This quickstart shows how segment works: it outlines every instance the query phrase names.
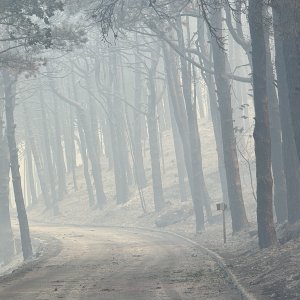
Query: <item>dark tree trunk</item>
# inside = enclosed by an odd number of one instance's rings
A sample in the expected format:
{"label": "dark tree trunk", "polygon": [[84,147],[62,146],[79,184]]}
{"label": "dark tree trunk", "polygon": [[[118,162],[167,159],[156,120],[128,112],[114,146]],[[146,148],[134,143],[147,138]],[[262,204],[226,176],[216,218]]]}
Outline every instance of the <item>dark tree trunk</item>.
{"label": "dark tree trunk", "polygon": [[282,129],[282,147],[284,162],[284,170],[286,178],[287,198],[288,222],[293,223],[300,219],[300,181],[299,164],[291,119],[288,87],[286,75],[286,68],[284,58],[282,39],[283,38],[280,30],[280,26],[278,13],[277,9],[273,9],[274,25],[275,50],[276,52],[275,61],[277,73],[277,82],[279,101],[279,106]]}
{"label": "dark tree trunk", "polygon": [[253,79],[254,100],[255,108],[255,128],[254,132],[256,163],[257,191],[257,217],[258,229],[259,247],[265,248],[276,244],[277,241],[273,217],[273,181],[271,169],[271,141],[269,119],[269,115],[267,89],[267,78],[266,55],[263,14],[264,5],[263,0],[249,0],[249,19],[250,31],[252,42]]}
{"label": "dark tree trunk", "polygon": [[0,258],[5,264],[10,261],[14,254],[14,239],[12,229],[10,216],[9,201],[9,173],[10,169],[9,156],[8,146],[4,136],[2,136],[2,120],[0,115],[0,168]]}
{"label": "dark tree trunk", "polygon": [[[226,55],[214,37],[212,39],[212,47],[214,62],[215,76],[220,114],[221,127],[226,175],[228,187],[228,192],[230,208],[232,220],[232,227],[233,233],[240,231],[248,227],[248,223],[245,209],[243,199],[241,183],[239,169],[239,165],[236,146],[236,140],[233,125],[230,88],[229,78],[226,75]],[[216,30],[216,34],[220,39],[222,36],[222,19],[221,10],[217,9],[213,14],[211,18],[212,24]]]}
{"label": "dark tree trunk", "polygon": [[292,121],[293,129],[298,156],[298,160],[300,160],[300,117],[299,119],[300,111],[300,36],[300,2],[297,0],[290,0],[280,1],[274,0],[273,5],[278,13],[283,45],[283,49],[285,62],[289,96],[291,117]]}
{"label": "dark tree trunk", "polygon": [[286,186],[286,180],[284,170],[283,158],[282,149],[281,126],[279,111],[279,106],[278,97],[276,91],[274,73],[271,55],[271,52],[269,40],[269,34],[266,29],[265,33],[266,47],[267,78],[267,88],[269,104],[270,125],[271,141],[271,155],[272,169],[274,184],[274,201],[276,214],[278,223],[284,223],[287,219],[287,209]]}
{"label": "dark tree trunk", "polygon": [[15,138],[15,129],[14,114],[15,98],[12,87],[14,83],[9,74],[5,71],[3,71],[3,75],[5,87],[5,111],[6,115],[7,137],[10,156],[10,162],[13,185],[15,200],[18,216],[20,230],[22,249],[24,260],[29,259],[33,255],[27,216],[21,183],[21,178],[20,174],[19,167],[18,151]]}

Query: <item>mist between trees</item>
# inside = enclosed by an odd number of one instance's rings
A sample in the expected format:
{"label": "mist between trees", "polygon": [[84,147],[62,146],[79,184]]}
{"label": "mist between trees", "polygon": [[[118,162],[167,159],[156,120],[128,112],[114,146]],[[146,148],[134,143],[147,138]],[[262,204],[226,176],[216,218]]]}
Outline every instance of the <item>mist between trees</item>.
{"label": "mist between trees", "polygon": [[[33,256],[26,210],[41,203],[55,216],[60,215],[60,205],[67,193],[67,176],[71,176],[74,191],[78,191],[78,168],[83,169],[87,202],[91,210],[102,209],[109,203],[125,204],[130,198],[130,188],[138,191],[142,211],[147,214],[150,206],[158,213],[168,205],[165,195],[164,176],[169,166],[165,164],[164,133],[170,133],[176,160],[178,193],[176,201],[192,202],[195,219],[195,231],[200,234],[214,219],[216,202],[207,186],[207,179],[203,170],[203,138],[200,133],[199,123],[212,125],[216,150],[215,155],[218,165],[218,175],[215,184],[221,192],[221,201],[229,205],[233,235],[249,228],[243,192],[245,188],[253,192],[249,200],[257,204],[258,243],[261,248],[277,245],[276,224],[295,223],[300,219],[300,182],[299,168],[300,146],[300,25],[300,3],[296,0],[234,0],[161,1],[89,0],[83,1],[17,0],[0,2],[0,63],[1,67],[0,140],[0,260],[7,262],[14,256],[15,249],[10,210],[17,211],[24,260]],[[114,173],[115,198],[108,197],[103,183],[103,163]],[[144,189],[152,184],[151,205],[145,200]],[[146,157],[150,162],[151,177],[146,175]]]}

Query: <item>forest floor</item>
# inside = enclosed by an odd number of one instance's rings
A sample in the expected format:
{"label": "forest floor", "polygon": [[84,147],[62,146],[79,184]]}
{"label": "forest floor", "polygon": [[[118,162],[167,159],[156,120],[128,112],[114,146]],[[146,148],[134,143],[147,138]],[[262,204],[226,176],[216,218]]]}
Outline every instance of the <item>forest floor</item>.
{"label": "forest floor", "polygon": [[[216,147],[212,138],[212,128],[210,124],[201,123],[200,130],[202,141],[203,163],[206,183],[212,200],[213,218],[213,224],[206,224],[206,231],[201,234],[195,234],[195,223],[191,201],[180,203],[179,197],[176,168],[176,164],[171,137],[168,131],[164,132],[163,141],[164,153],[163,176],[164,194],[167,206],[159,213],[155,213],[152,199],[151,176],[150,166],[146,169],[148,185],[142,192],[146,203],[146,213],[141,207],[140,195],[134,187],[130,187],[130,199],[126,204],[116,205],[114,195],[114,179],[112,171],[108,170],[106,159],[102,158],[104,186],[108,201],[106,207],[102,210],[89,207],[82,168],[77,167],[78,179],[78,191],[74,191],[71,176],[68,180],[68,193],[60,204],[60,214],[54,217],[51,211],[45,211],[44,206],[41,204],[30,211],[29,216],[30,221],[43,223],[84,225],[134,227],[154,228],[178,233],[196,241],[201,245],[214,251],[224,258],[227,265],[237,277],[246,290],[255,295],[257,299],[300,299],[300,238],[295,238],[275,248],[262,250],[258,249],[255,221],[256,202],[253,196],[253,188],[249,183],[251,179],[248,166],[250,165],[254,176],[253,163],[253,147],[248,140],[244,144],[243,153],[247,160],[241,158],[241,174],[245,204],[250,226],[249,231],[232,236],[230,219],[227,215],[227,244],[223,245],[222,218],[215,208],[217,202],[222,202],[217,168]],[[179,214],[178,221],[174,224],[158,228],[157,223],[164,218],[176,219]],[[149,149],[145,148],[145,165],[149,166]]]}

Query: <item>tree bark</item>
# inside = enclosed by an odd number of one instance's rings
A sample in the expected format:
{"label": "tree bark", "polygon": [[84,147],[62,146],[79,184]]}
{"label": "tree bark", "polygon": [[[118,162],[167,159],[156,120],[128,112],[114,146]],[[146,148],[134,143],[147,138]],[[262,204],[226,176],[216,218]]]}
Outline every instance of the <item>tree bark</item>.
{"label": "tree bark", "polygon": [[[192,196],[196,218],[196,231],[200,232],[204,230],[204,218],[203,205],[205,205],[208,219],[209,219],[211,215],[210,200],[205,183],[204,178],[202,164],[201,145],[198,127],[196,110],[196,105],[192,101],[192,95],[191,90],[192,86],[191,77],[191,66],[188,65],[186,60],[180,55],[180,65],[182,85],[182,92],[185,106],[183,110],[186,114],[186,121],[182,121],[187,124],[188,142],[190,153],[189,159],[190,159],[187,169],[191,187]],[[181,20],[179,17],[176,22],[177,28],[177,33],[179,49],[184,52],[185,47],[183,30]],[[187,134],[182,132],[181,136],[183,139],[183,134]],[[185,144],[184,140],[182,144]]]}
{"label": "tree bark", "polygon": [[[229,201],[232,221],[232,229],[234,234],[248,227],[248,222],[244,205],[239,169],[239,165],[236,146],[236,140],[234,132],[233,125],[231,101],[230,86],[228,78],[226,75],[226,55],[214,37],[212,39],[212,47],[215,72],[215,76],[220,114],[221,127],[226,175],[227,180]],[[216,9],[211,17],[212,25],[216,30],[216,34],[218,38],[222,38],[222,17],[220,9]]]}
{"label": "tree bark", "polygon": [[255,108],[255,127],[254,132],[256,163],[257,191],[257,212],[258,234],[260,248],[265,248],[276,244],[277,240],[273,217],[273,181],[271,169],[271,141],[269,119],[268,99],[267,92],[267,80],[266,55],[263,14],[264,5],[263,0],[249,0],[249,19],[250,31],[252,42],[253,79],[254,100]]}
{"label": "tree bark", "polygon": [[[10,216],[9,201],[9,173],[10,169],[9,156],[8,146],[4,136],[2,136],[2,129],[0,124],[0,258],[5,264],[10,261],[14,254],[14,240]],[[2,123],[1,115],[0,117],[0,123]]]}
{"label": "tree bark", "polygon": [[[202,76],[206,84],[208,90],[209,102],[209,106],[213,127],[216,144],[216,148],[218,159],[218,166],[221,185],[223,202],[229,204],[227,181],[225,168],[224,157],[223,145],[221,128],[220,119],[220,115],[217,98],[214,78],[212,74],[206,74],[202,72]],[[212,53],[210,53],[206,50],[205,39],[205,35],[204,20],[198,17],[198,27],[197,31],[198,33],[199,49],[205,56],[209,57],[209,61],[203,61],[204,66],[207,68],[211,68],[212,64]],[[198,59],[201,59],[200,55]]]}
{"label": "tree bark", "polygon": [[6,115],[7,137],[10,156],[10,162],[14,193],[18,216],[21,239],[22,249],[24,260],[30,259],[33,253],[32,248],[29,228],[26,210],[24,200],[21,182],[21,178],[20,174],[19,167],[18,151],[15,138],[15,130],[16,126],[14,120],[14,115],[15,97],[13,94],[12,86],[14,83],[7,71],[3,71],[3,75],[5,87],[5,111]]}
{"label": "tree bark", "polygon": [[294,128],[294,134],[298,157],[300,161],[300,117],[299,119],[300,111],[300,37],[300,4],[298,0],[287,0],[285,1],[273,1],[276,9],[278,13],[283,44],[283,49],[285,61],[290,105],[290,110],[293,128]]}
{"label": "tree bark", "polygon": [[287,197],[288,223],[294,223],[300,219],[300,179],[299,164],[293,130],[290,111],[289,94],[286,73],[286,68],[285,64],[282,39],[283,39],[281,32],[278,11],[273,9],[274,28],[275,48],[276,55],[275,58],[275,62],[277,73],[277,82],[279,101],[279,105],[282,133],[282,149],[284,161],[284,170],[286,178]]}
{"label": "tree bark", "polygon": [[279,106],[278,97],[276,91],[274,73],[271,55],[271,52],[269,38],[269,33],[265,29],[266,51],[267,77],[267,88],[269,104],[270,125],[271,143],[271,157],[272,169],[274,184],[274,202],[277,219],[277,223],[284,223],[287,219],[287,209],[286,186],[286,180],[284,170],[282,147],[281,127],[281,123],[279,111]]}

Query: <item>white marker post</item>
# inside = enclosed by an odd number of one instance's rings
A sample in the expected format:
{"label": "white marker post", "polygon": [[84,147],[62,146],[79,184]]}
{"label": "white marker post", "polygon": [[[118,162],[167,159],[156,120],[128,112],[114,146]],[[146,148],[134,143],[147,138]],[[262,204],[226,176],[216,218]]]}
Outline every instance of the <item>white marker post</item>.
{"label": "white marker post", "polygon": [[223,232],[224,244],[226,244],[226,226],[225,211],[227,208],[227,204],[225,203],[217,203],[217,209],[218,211],[222,211],[223,219]]}

